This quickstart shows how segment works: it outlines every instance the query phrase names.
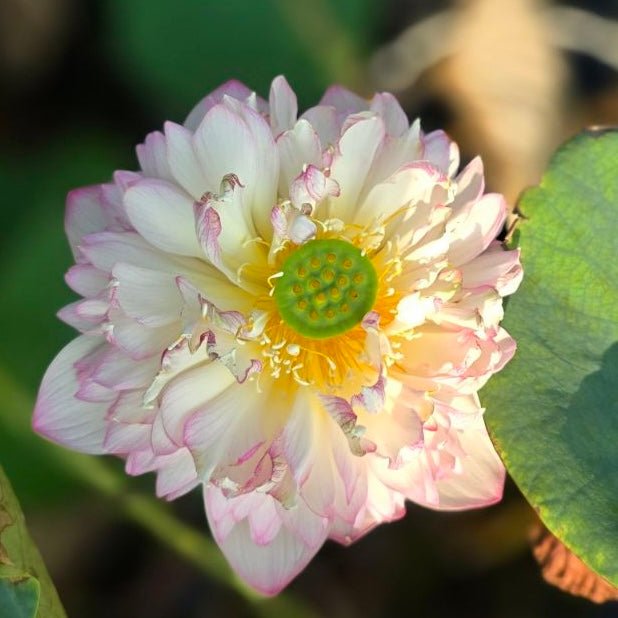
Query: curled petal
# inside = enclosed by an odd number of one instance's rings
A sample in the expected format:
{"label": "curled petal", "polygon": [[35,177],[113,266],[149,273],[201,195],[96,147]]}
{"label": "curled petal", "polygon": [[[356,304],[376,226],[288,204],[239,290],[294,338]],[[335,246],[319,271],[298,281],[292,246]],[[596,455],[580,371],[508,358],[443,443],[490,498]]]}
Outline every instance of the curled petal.
{"label": "curled petal", "polygon": [[290,240],[296,244],[302,244],[315,237],[317,232],[317,227],[307,214],[310,210],[309,204],[297,207],[289,203],[284,203],[273,208],[271,216],[275,239],[278,243],[273,243],[273,248],[271,248],[271,257],[274,251],[279,247],[282,240]]}
{"label": "curled petal", "polygon": [[323,404],[328,413],[342,430],[348,441],[351,452],[355,455],[361,456],[366,454],[375,450],[375,444],[363,437],[365,432],[365,428],[357,424],[357,416],[354,412],[351,404],[344,399],[339,397],[322,395],[321,398]]}
{"label": "curled petal", "polygon": [[487,506],[498,502],[502,497],[505,475],[505,469],[496,452],[486,430],[482,416],[479,416],[474,425],[459,433],[458,440],[462,453],[459,463],[454,473],[443,479],[439,479],[436,484],[438,503],[425,505],[440,510],[460,510]]}
{"label": "curled petal", "polygon": [[295,179],[290,188],[290,196],[292,203],[296,208],[301,209],[304,204],[308,204],[313,209],[317,203],[329,196],[338,196],[340,192],[338,183],[326,175],[314,165],[308,165],[299,176]]}
{"label": "curled petal", "polygon": [[367,411],[370,413],[378,413],[383,409],[385,398],[385,387],[386,381],[384,375],[381,373],[375,383],[370,386],[364,386],[359,394],[353,396],[351,400],[352,406],[360,405]]}

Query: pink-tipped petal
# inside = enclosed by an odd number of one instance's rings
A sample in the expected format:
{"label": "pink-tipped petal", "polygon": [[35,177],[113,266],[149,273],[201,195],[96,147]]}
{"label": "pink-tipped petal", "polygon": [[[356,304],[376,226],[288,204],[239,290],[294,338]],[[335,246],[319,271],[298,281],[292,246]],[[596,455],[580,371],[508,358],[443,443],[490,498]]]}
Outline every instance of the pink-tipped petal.
{"label": "pink-tipped petal", "polygon": [[[297,506],[299,516],[294,519],[288,517],[288,525],[281,525],[275,537],[267,544],[257,544],[252,540],[251,527],[248,519],[241,519],[228,531],[225,537],[217,533],[217,525],[212,521],[211,506],[215,499],[214,494],[221,491],[214,487],[206,487],[204,491],[206,510],[213,534],[226,557],[237,573],[254,588],[263,594],[270,596],[276,594],[288,584],[306,565],[320,548],[327,535],[326,525],[313,545],[308,546],[296,530],[313,524],[313,520],[323,521],[302,505]],[[282,507],[269,495],[258,496],[259,500],[272,501],[281,518],[285,518]],[[232,498],[229,502],[244,501],[255,504],[256,499],[254,495]]]}
{"label": "pink-tipped petal", "polygon": [[72,190],[67,197],[67,205],[65,219],[65,229],[75,257],[80,257],[77,248],[82,238],[88,234],[101,231],[106,228],[108,220],[102,204],[101,190],[99,185]]}
{"label": "pink-tipped petal", "polygon": [[344,87],[339,85],[334,85],[328,88],[320,101],[320,105],[334,107],[341,116],[348,116],[369,109],[369,102],[361,97]]}
{"label": "pink-tipped petal", "polygon": [[446,174],[450,176],[454,175],[459,166],[459,150],[456,143],[451,140],[444,131],[438,130],[424,136],[423,140],[424,146],[424,158],[441,169]]}
{"label": "pink-tipped petal", "polygon": [[[233,79],[224,83],[199,102],[193,109],[185,120],[184,125],[190,131],[195,132],[201,122],[206,114],[212,107],[221,102],[224,96],[232,97],[240,101],[245,101],[250,100],[253,94],[252,90],[238,80]],[[258,110],[262,112],[267,110],[267,105],[265,101],[257,96],[256,101]]]}
{"label": "pink-tipped petal", "polygon": [[110,280],[109,275],[88,264],[78,264],[71,267],[65,276],[65,280],[72,290],[80,295],[89,298],[97,296],[109,285]]}
{"label": "pink-tipped petal", "polygon": [[80,387],[75,363],[105,345],[101,338],[83,335],[69,343],[56,357],[46,372],[39,391],[33,419],[33,426],[36,431],[52,440],[82,452],[99,454],[104,452],[103,442],[106,434],[105,417],[109,404],[105,402],[88,402],[74,398]]}
{"label": "pink-tipped petal", "polygon": [[173,500],[183,495],[194,488],[199,484],[199,478],[196,471],[194,461],[189,451],[186,449],[180,449],[169,455],[157,458],[159,465],[157,473],[156,490],[157,497],[163,497],[169,500]]}
{"label": "pink-tipped petal", "polygon": [[376,94],[371,101],[370,107],[371,111],[377,112],[383,118],[387,132],[391,135],[399,137],[405,134],[409,128],[409,122],[407,117],[401,106],[397,100],[392,94],[384,92]]}
{"label": "pink-tipped petal", "polygon": [[138,145],[136,149],[139,163],[146,177],[162,179],[168,181],[172,181],[173,177],[168,163],[167,152],[167,145],[165,136],[160,131],[155,131],[147,135],[143,144]]}

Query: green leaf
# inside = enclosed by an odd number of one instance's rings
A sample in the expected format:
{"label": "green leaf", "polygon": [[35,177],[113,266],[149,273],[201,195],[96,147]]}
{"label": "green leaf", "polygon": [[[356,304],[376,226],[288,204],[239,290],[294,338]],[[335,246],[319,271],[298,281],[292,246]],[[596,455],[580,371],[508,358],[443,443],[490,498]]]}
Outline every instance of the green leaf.
{"label": "green leaf", "polygon": [[315,0],[311,2],[296,2],[289,0],[162,0],[155,2],[151,0],[107,0],[107,23],[110,57],[151,107],[165,113],[165,118],[183,119],[194,105],[212,89],[231,78],[239,79],[266,96],[271,80],[279,73],[285,74],[297,92],[303,105],[315,104],[325,86],[332,81],[340,80],[349,85],[350,76],[358,73],[356,65],[375,24],[370,8],[375,5],[369,0]]}
{"label": "green leaf", "polygon": [[519,242],[525,274],[521,289],[509,300],[504,326],[518,341],[518,351],[512,362],[486,386],[481,396],[487,411],[486,419],[496,445],[512,477],[550,530],[590,567],[611,582],[618,585],[618,265],[617,253],[618,179],[618,131],[583,133],[558,150],[539,186],[525,193],[519,206],[523,216]]}
{"label": "green leaf", "polygon": [[64,610],[38,551],[27,531],[23,515],[16,498],[2,468],[0,466],[0,615],[12,618],[67,618]]}
{"label": "green leaf", "polygon": [[35,618],[39,604],[40,590],[39,582],[34,578],[25,574],[20,574],[13,577],[4,577],[0,575],[0,616],[5,616],[13,618]]}

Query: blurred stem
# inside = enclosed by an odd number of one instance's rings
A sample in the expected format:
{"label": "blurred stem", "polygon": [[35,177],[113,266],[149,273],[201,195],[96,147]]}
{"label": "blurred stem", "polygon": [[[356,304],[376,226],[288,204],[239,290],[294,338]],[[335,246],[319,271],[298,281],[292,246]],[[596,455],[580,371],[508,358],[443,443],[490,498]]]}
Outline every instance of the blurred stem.
{"label": "blurred stem", "polygon": [[361,51],[354,42],[354,38],[336,17],[330,1],[324,0],[299,1],[295,0],[274,0],[274,3],[290,29],[314,59],[317,68],[323,71],[326,82],[342,82],[348,87],[360,92],[368,91],[367,78]]}
{"label": "blurred stem", "polygon": [[616,42],[618,35],[618,21],[592,12],[573,7],[558,6],[547,9],[547,20],[551,27],[547,31],[554,44],[566,50],[591,56],[615,69],[618,69],[618,49]]}
{"label": "blurred stem", "polygon": [[70,476],[114,500],[118,510],[150,532],[155,537],[218,583],[234,590],[248,602],[256,615],[272,618],[293,616],[297,618],[315,618],[316,614],[288,592],[271,599],[262,598],[249,588],[233,573],[216,544],[200,531],[178,520],[166,504],[150,496],[131,491],[129,480],[117,473],[101,459],[72,452],[45,442],[34,435],[30,427],[30,416],[33,405],[32,398],[0,366],[0,392],[10,394],[4,399],[0,413],[0,423],[9,434],[32,439],[32,445],[44,450],[49,460],[59,466]]}

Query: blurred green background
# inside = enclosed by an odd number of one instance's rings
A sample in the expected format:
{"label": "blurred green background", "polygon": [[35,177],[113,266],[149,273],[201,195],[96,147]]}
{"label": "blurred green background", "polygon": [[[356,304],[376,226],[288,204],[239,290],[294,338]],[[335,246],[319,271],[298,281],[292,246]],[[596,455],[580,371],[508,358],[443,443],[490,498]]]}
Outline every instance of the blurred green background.
{"label": "blurred green background", "polygon": [[[464,159],[480,152],[486,161],[490,188],[502,191],[512,200],[539,176],[554,146],[587,124],[617,124],[618,2],[553,3],[528,0],[470,0],[466,2],[393,0],[0,0],[0,321],[0,460],[13,484],[70,617],[158,618],[253,615],[255,608],[181,559],[124,516],[114,501],[89,490],[59,451],[29,432],[29,411],[46,364],[74,334],[54,317],[57,310],[74,298],[61,277],[72,262],[63,230],[64,199],[69,188],[106,181],[115,169],[135,169],[134,145],[169,118],[180,122],[201,97],[233,76],[267,97],[270,79],[283,72],[298,95],[301,109],[317,102],[326,85],[337,81],[366,94],[381,88],[395,89],[411,118],[420,115],[427,130],[443,125],[461,145]],[[422,617],[618,617],[617,604],[597,606],[545,585],[526,540],[535,517],[510,483],[503,503],[485,511],[449,515],[432,513],[411,505],[406,519],[375,531],[348,550],[329,543],[290,589],[319,615],[381,617],[403,612]],[[172,507],[180,518],[207,532],[198,492],[177,501]],[[582,7],[591,30],[573,34],[572,22]],[[152,493],[153,478],[130,479],[130,489]]]}

